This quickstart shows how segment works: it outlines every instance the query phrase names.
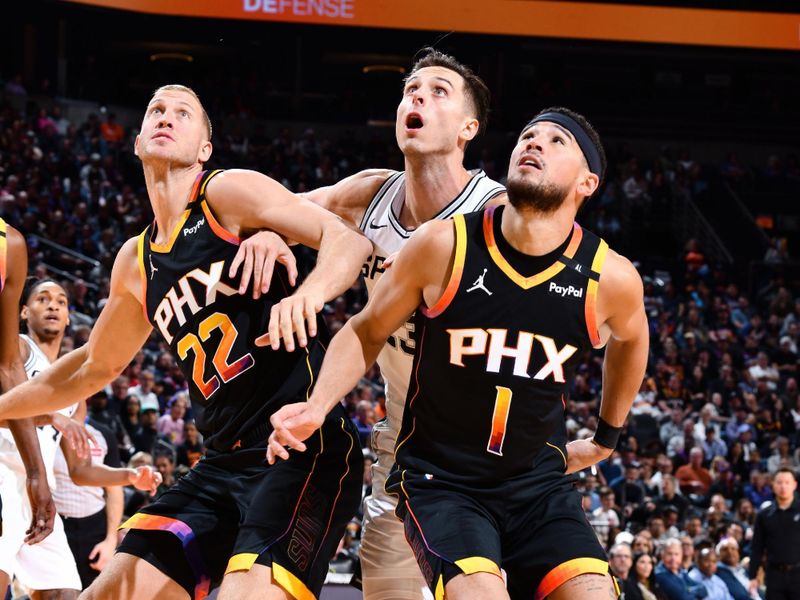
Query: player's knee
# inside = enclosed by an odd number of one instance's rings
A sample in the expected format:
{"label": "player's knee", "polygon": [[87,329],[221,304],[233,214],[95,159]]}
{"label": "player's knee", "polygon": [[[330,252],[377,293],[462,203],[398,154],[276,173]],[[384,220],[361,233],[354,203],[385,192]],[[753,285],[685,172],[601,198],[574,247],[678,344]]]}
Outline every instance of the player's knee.
{"label": "player's knee", "polygon": [[445,594],[448,600],[482,600],[488,598],[500,600],[508,600],[509,598],[503,579],[494,574],[483,572],[468,574],[461,574],[454,577],[445,585]]}
{"label": "player's knee", "polygon": [[577,576],[565,582],[555,590],[548,596],[548,600],[570,600],[576,598],[581,598],[581,600],[616,600],[619,596],[611,576],[593,573],[585,573]]}

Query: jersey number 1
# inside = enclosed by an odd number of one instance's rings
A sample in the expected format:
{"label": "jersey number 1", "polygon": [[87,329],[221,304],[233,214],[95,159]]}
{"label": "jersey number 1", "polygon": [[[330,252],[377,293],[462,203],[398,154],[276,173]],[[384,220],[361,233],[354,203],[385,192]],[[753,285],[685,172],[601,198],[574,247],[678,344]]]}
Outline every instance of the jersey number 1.
{"label": "jersey number 1", "polygon": [[503,456],[502,449],[506,433],[506,429],[512,395],[512,390],[506,387],[500,386],[496,386],[497,393],[493,412],[491,433],[487,447],[488,452],[499,456]]}
{"label": "jersey number 1", "polygon": [[[237,330],[227,315],[218,312],[212,314],[200,323],[198,331],[199,336],[192,333],[187,334],[177,343],[178,356],[185,361],[190,350],[194,353],[195,360],[192,370],[192,378],[195,384],[206,399],[213,395],[221,385],[220,380],[227,382],[233,379],[253,366],[254,360],[250,352],[229,364],[231,349],[238,335]],[[204,377],[205,371],[206,354],[201,343],[208,340],[212,332],[218,328],[222,332],[222,338],[215,352],[212,362],[219,377],[212,375],[207,381]]]}

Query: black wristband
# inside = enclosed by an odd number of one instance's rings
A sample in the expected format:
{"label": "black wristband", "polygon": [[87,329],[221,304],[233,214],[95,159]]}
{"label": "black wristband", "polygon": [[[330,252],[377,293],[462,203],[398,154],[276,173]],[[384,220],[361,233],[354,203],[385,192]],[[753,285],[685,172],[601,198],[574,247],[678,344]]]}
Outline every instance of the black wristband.
{"label": "black wristband", "polygon": [[593,437],[594,442],[601,446],[612,450],[616,448],[623,427],[615,427],[606,422],[602,417],[599,417],[597,429]]}

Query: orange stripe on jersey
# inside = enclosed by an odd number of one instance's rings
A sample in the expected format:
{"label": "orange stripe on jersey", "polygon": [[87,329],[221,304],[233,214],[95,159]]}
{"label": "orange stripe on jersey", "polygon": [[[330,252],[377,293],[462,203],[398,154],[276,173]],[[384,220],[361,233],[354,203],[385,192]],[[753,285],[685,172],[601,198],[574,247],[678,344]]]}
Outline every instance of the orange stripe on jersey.
{"label": "orange stripe on jersey", "polygon": [[223,240],[235,245],[240,245],[240,238],[227,230],[217,221],[212,212],[205,199],[201,203],[202,210],[214,234]]}
{"label": "orange stripe on jersey", "polygon": [[535,600],[543,600],[564,583],[579,575],[586,574],[599,574],[604,575],[608,573],[609,569],[607,562],[596,558],[577,558],[563,563],[557,566],[548,573],[542,580],[535,594]]}
{"label": "orange stripe on jersey", "polygon": [[[588,281],[587,292],[585,303],[585,319],[589,336],[593,346],[597,348],[601,347],[603,343],[600,335],[597,322],[596,309],[597,296],[599,285],[599,281],[590,278]],[[595,254],[591,267],[592,271],[600,275],[604,265],[608,250],[608,246],[606,242],[602,240]]]}
{"label": "orange stripe on jersey", "polygon": [[449,306],[458,290],[463,273],[466,250],[466,230],[464,216],[460,214],[456,214],[453,218],[455,229],[455,253],[453,265],[448,283],[442,296],[431,308],[421,307],[421,311],[427,318],[434,318],[438,316]]}
{"label": "orange stripe on jersey", "polygon": [[206,197],[206,188],[208,184],[214,177],[223,172],[223,170],[219,169],[213,171],[205,178],[199,192],[199,198],[201,198],[201,206],[203,211],[214,234],[227,242],[237,245],[241,242],[240,238],[227,230],[219,223],[208,204]]}
{"label": "orange stripe on jersey", "polygon": [[[483,229],[488,251],[496,265],[515,283],[526,290],[545,282],[559,273],[567,266],[563,263],[557,262],[539,273],[528,277],[523,276],[514,269],[503,256],[497,246],[494,234],[493,216],[497,206],[486,209],[484,214]],[[574,222],[572,238],[564,254],[568,258],[573,258],[583,237],[582,228]]]}
{"label": "orange stripe on jersey", "polygon": [[7,271],[7,226],[4,220],[0,217],[0,293],[2,290],[6,281]]}

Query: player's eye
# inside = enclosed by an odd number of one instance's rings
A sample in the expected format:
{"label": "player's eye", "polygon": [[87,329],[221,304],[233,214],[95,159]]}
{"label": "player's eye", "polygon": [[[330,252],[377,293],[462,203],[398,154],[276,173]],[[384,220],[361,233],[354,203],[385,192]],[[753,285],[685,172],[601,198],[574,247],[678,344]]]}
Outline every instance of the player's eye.
{"label": "player's eye", "polygon": [[181,112],[180,110],[180,115],[184,117],[188,117],[189,115],[189,114],[186,110],[182,110]]}
{"label": "player's eye", "polygon": [[435,87],[434,89],[434,93],[441,96],[445,96],[447,95],[447,91],[445,88],[441,87]]}
{"label": "player's eye", "polygon": [[416,85],[411,85],[406,87],[406,94],[412,93],[418,89],[418,86]]}
{"label": "player's eye", "polygon": [[565,145],[565,140],[560,136],[556,136],[553,138],[553,142],[558,143],[562,144],[560,145]]}

